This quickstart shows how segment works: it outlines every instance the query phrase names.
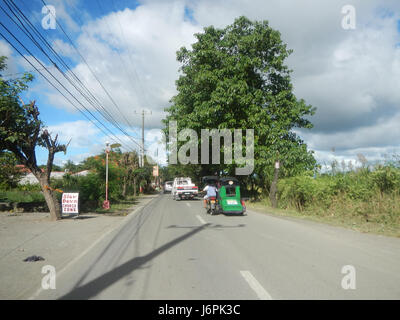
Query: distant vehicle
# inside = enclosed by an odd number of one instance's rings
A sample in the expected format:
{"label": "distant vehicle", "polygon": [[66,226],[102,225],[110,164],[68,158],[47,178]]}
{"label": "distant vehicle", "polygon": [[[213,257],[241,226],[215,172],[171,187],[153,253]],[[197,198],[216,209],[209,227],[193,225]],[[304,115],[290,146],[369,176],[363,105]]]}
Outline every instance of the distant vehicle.
{"label": "distant vehicle", "polygon": [[171,193],[173,184],[173,181],[166,181],[164,185],[164,189],[163,191],[164,195],[166,193]]}
{"label": "distant vehicle", "polygon": [[240,186],[239,182],[236,178],[232,177],[226,177],[220,178],[213,176],[206,176],[201,179],[204,184],[213,184],[218,185],[219,189],[216,197],[212,197],[206,200],[206,212],[212,215],[220,213],[225,214],[241,214],[243,215],[246,210],[246,207],[240,193]]}
{"label": "distant vehicle", "polygon": [[177,177],[179,178],[175,178],[173,184],[172,189],[172,193],[171,191],[174,200],[191,199],[197,197],[198,193],[198,188],[193,182],[192,184],[191,178],[187,177]]}

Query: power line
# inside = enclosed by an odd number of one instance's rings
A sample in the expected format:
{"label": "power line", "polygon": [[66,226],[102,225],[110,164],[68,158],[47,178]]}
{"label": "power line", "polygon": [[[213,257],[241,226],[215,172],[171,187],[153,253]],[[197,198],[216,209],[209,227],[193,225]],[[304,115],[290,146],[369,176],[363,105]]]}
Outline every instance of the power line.
{"label": "power line", "polygon": [[[136,92],[137,96],[139,96],[136,86],[134,86],[134,81],[133,83],[131,75],[128,71],[127,68],[124,68],[124,63],[121,55],[119,51],[117,49],[117,55],[118,53],[119,60],[121,63],[122,68],[126,74],[127,75],[132,87]],[[96,0],[97,5],[99,9],[99,12],[100,14],[105,16],[105,12],[104,8],[101,4],[99,0]],[[112,33],[111,28],[107,20],[105,20],[105,23],[107,27],[111,35]]]}
{"label": "power line", "polygon": [[[37,70],[27,70],[27,71],[12,73],[2,75],[2,77],[10,77],[18,75],[22,75],[22,74],[35,72]],[[39,70],[46,70],[43,68],[39,68]],[[53,68],[53,66],[48,66],[48,68]]]}
{"label": "power line", "polygon": [[[64,61],[40,33],[30,22],[18,7],[14,4],[15,7],[20,13],[25,20],[29,24],[31,29],[35,32],[46,46],[52,51],[56,58],[73,77],[83,88],[87,92],[84,94],[81,89],[77,88],[77,87],[70,78],[68,78],[52,59],[47,54],[37,41],[34,40],[32,34],[26,28],[15,13],[10,7],[6,2],[6,4],[21,24],[25,31],[6,13],[9,18],[24,32],[26,36],[30,38],[31,40],[43,53],[53,64],[57,69],[75,88],[106,120],[112,123],[122,131],[117,122],[112,116],[100,103],[87,88]],[[92,99],[106,112],[107,116],[104,116],[102,112],[94,105]],[[92,97],[91,98],[87,98],[86,94],[88,94]]]}
{"label": "power line", "polygon": [[[85,59],[79,51],[65,31],[64,29],[58,21],[56,18],[56,23],[60,28],[78,54],[86,65],[90,71],[102,88],[119,112],[122,114],[121,110],[120,109],[112,97],[109,93],[95,74],[88,64]],[[44,0],[41,0],[42,4],[43,3],[46,7],[47,5]],[[53,15],[51,11],[49,12]],[[136,142],[135,142],[135,143],[139,144]]]}
{"label": "power line", "polygon": [[[33,68],[52,86],[70,103],[98,128],[108,137],[111,137],[100,127],[91,119],[78,107],[56,87],[40,70],[40,69],[35,67],[20,51],[10,40],[6,38],[4,34],[0,32],[0,35],[19,53]],[[42,68],[47,71],[48,71],[47,68]],[[2,25],[1,21],[0,24]]]}
{"label": "power line", "polygon": [[[138,83],[144,95],[144,99],[147,104],[148,106],[149,104],[147,98],[147,90],[144,90],[141,84],[141,82],[135,69],[134,66],[131,53],[130,47],[128,46],[127,48],[129,61],[132,69],[136,77]],[[142,156],[143,154],[142,162],[144,166],[144,114],[145,110],[142,110]],[[116,15],[116,19],[118,23],[120,31],[122,36],[122,40],[126,43],[128,43],[125,37],[125,35],[121,24],[118,15]],[[117,12],[116,6],[114,0],[112,0],[113,9]],[[149,114],[152,114],[151,110]],[[96,1],[99,2],[99,0]]]}
{"label": "power line", "polygon": [[[123,143],[113,132],[97,119],[97,117],[90,112],[80,101],[76,99],[76,97],[55,78],[47,68],[17,39],[15,37],[10,31],[1,21],[0,25],[21,45],[42,67],[44,69],[56,80],[61,87],[66,91],[95,119],[113,136],[119,141]],[[111,137],[91,119],[78,107],[67,97],[61,92],[59,88],[52,83],[35,65],[25,57],[22,53],[4,34],[0,32],[0,35],[20,54],[37,72],[45,78],[47,82],[51,85],[69,102],[79,111],[90,121],[98,127],[106,136]]]}
{"label": "power line", "polygon": [[[144,95],[145,104],[146,102],[147,104],[148,106],[149,104],[149,103],[147,99],[147,90],[143,89],[141,82],[135,68],[134,67],[131,51],[129,45],[127,48],[129,61],[134,74],[135,75],[140,88]],[[126,42],[124,43],[128,43],[125,36],[122,26],[118,17],[118,15],[116,15],[116,19],[118,23],[120,31],[122,36],[122,40]],[[117,10],[114,1],[115,0],[112,0],[113,7],[116,12]],[[100,0],[96,0],[98,1]]]}
{"label": "power line", "polygon": [[[57,69],[74,87],[105,119],[111,123],[127,136],[133,142],[140,146],[137,142],[132,139],[118,124],[109,112],[104,108],[90,91],[86,87],[72,71],[68,65],[64,61],[54,50],[44,37],[40,33],[29,21],[26,17],[16,5],[11,2],[11,3],[19,12],[22,18],[27,22],[30,27],[39,38],[53,53],[58,61],[72,74],[74,79],[82,86],[82,88],[78,88],[76,83],[73,82],[71,78],[66,76],[64,73],[34,38],[34,37],[30,32],[12,9],[8,3],[4,0],[4,1],[10,10],[20,23],[22,25],[23,29],[21,27],[15,20],[11,18],[5,10],[1,6],[1,8],[6,14],[19,28],[39,49],[54,65]],[[67,89],[46,69],[47,72],[80,104],[90,114],[100,123],[100,121]],[[3,24],[3,26],[25,49],[32,56],[45,68],[28,49],[19,42],[7,28]],[[107,116],[102,113],[94,103],[93,100],[106,112]],[[115,136],[109,129],[102,124],[107,130]],[[87,91],[84,94],[82,90]],[[88,94],[91,98],[87,96]]]}

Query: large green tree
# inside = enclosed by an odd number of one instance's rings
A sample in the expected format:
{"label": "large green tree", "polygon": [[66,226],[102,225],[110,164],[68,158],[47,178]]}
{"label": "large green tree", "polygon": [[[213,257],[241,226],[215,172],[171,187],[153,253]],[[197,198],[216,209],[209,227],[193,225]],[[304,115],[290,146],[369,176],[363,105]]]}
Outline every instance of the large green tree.
{"label": "large green tree", "polygon": [[0,190],[6,189],[10,189],[16,187],[21,176],[21,171],[15,166],[19,163],[13,153],[5,151],[0,151]]}
{"label": "large green tree", "polygon": [[135,197],[137,194],[137,182],[139,174],[137,170],[139,167],[139,157],[136,151],[128,152],[122,154],[121,158],[119,160],[120,165],[124,170],[123,180],[122,189],[123,187],[122,194],[124,198],[127,193],[127,189],[128,185],[133,185],[133,193]]}
{"label": "large green tree", "polygon": [[[184,128],[194,129],[200,138],[201,129],[254,129],[254,148],[255,168],[253,173],[266,189],[270,184],[275,161],[279,160],[281,164],[281,175],[291,175],[303,170],[312,169],[316,163],[311,151],[307,150],[306,144],[292,130],[296,128],[312,128],[309,118],[316,110],[294,95],[290,75],[291,71],[285,64],[285,59],[292,53],[281,40],[280,33],[269,26],[268,21],[253,22],[245,17],[239,17],[232,24],[221,30],[212,26],[204,28],[204,32],[195,34],[197,40],[192,46],[192,50],[182,47],[177,53],[177,60],[181,63],[180,76],[176,83],[178,94],[172,98],[170,107],[166,108],[167,116],[164,122],[166,126],[165,133],[168,138],[168,123],[173,120],[178,122],[178,132]],[[236,164],[230,165],[202,165],[199,174],[208,174],[217,171],[233,175]]]}
{"label": "large green tree", "polygon": [[[61,209],[54,190],[50,186],[50,176],[53,166],[54,157],[56,153],[62,151],[66,152],[66,146],[62,145],[57,142],[57,136],[53,139],[48,131],[44,128],[43,124],[39,118],[39,110],[35,103],[23,104],[20,98],[20,94],[27,89],[29,82],[33,80],[33,75],[27,74],[20,78],[9,80],[3,79],[0,73],[0,151],[9,151],[13,153],[20,163],[26,166],[34,175],[38,180],[40,184],[47,204],[50,211],[50,215],[53,220],[61,219]],[[42,146],[48,150],[48,157],[46,167],[43,171],[38,165],[35,151],[37,146]],[[6,68],[6,57],[2,56],[0,59],[0,72]]]}

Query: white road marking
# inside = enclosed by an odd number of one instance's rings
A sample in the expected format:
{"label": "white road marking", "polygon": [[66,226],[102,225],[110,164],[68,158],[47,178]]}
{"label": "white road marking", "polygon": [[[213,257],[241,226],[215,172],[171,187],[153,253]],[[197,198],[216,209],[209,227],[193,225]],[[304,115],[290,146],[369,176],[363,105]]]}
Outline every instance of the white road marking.
{"label": "white road marking", "polygon": [[204,220],[201,216],[197,215],[196,216],[198,219],[202,224],[206,224],[208,222],[204,221]]}
{"label": "white road marking", "polygon": [[272,298],[271,296],[262,286],[251,273],[250,271],[240,271],[241,274],[249,285],[255,292],[261,301],[262,300],[272,300]]}
{"label": "white road marking", "polygon": [[191,207],[190,203],[186,202],[186,205],[189,207]]}

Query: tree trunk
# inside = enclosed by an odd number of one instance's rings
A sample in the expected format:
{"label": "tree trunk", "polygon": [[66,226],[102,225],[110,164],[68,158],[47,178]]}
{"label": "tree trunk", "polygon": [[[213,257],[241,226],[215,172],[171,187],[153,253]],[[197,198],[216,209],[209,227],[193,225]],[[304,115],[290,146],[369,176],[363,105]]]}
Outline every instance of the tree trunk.
{"label": "tree trunk", "polygon": [[271,204],[273,208],[277,208],[277,200],[276,196],[277,190],[277,186],[279,170],[279,166],[277,169],[276,165],[274,171],[274,176],[273,180],[271,184],[269,196],[271,203]]}
{"label": "tree trunk", "polygon": [[123,186],[122,195],[124,199],[126,196],[127,182],[127,178],[124,174],[123,181]]}
{"label": "tree trunk", "polygon": [[50,212],[50,219],[53,221],[60,220],[62,217],[61,211],[61,207],[56,197],[56,196],[55,192],[49,189],[49,181],[45,178],[47,177],[41,177],[39,180],[46,202],[47,205]]}
{"label": "tree trunk", "polygon": [[135,198],[137,194],[137,178],[135,177],[133,181],[134,194]]}
{"label": "tree trunk", "polygon": [[254,183],[254,181],[252,180],[250,180],[251,185],[251,189],[250,193],[251,191],[251,195],[255,201],[256,199],[257,201],[256,197]]}

